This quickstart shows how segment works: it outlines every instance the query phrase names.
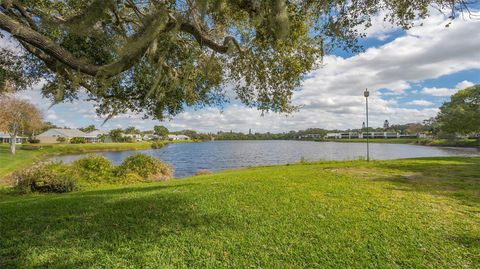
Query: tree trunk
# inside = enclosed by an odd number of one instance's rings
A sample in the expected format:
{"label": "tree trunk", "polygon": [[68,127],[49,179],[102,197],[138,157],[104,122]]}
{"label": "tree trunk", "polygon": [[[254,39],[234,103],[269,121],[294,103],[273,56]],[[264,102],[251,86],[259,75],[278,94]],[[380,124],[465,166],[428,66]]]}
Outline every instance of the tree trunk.
{"label": "tree trunk", "polygon": [[11,150],[11,154],[15,154],[16,152],[16,140],[17,136],[18,135],[14,134],[12,135],[11,136],[11,142],[10,140],[11,144],[10,148]]}

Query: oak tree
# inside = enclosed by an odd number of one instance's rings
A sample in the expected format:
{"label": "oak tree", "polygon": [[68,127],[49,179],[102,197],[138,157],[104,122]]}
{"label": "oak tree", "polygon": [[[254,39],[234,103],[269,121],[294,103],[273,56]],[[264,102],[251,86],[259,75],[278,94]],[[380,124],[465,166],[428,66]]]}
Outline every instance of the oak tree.
{"label": "oak tree", "polygon": [[12,38],[20,44],[22,52],[16,57],[5,51],[0,56],[0,83],[26,86],[33,79],[43,78],[47,81],[42,90],[43,95],[57,102],[72,100],[79,97],[79,93],[85,91],[89,100],[97,101],[97,114],[112,116],[127,111],[142,113],[147,117],[160,119],[177,114],[187,106],[199,107],[222,104],[226,99],[226,89],[232,89],[238,99],[246,105],[263,111],[288,112],[295,110],[290,101],[293,92],[307,73],[317,67],[323,56],[338,48],[357,51],[361,48],[356,41],[371,24],[372,18],[380,14],[386,14],[384,19],[405,28],[411,27],[416,19],[426,17],[431,6],[444,10],[448,9],[454,18],[458,10],[469,6],[465,0],[414,0],[410,1],[370,0],[347,1],[335,0],[311,1],[281,0],[1,0],[0,5],[0,29],[4,31],[3,38]]}
{"label": "oak tree", "polygon": [[154,125],[154,134],[162,138],[163,139],[165,139],[169,133],[169,130],[164,126],[160,125],[156,125],[155,127]]}
{"label": "oak tree", "polygon": [[480,133],[480,85],[476,85],[460,91],[451,96],[451,100],[445,103],[440,107],[440,111],[437,118],[440,125],[440,130],[453,134],[463,134],[465,135],[473,133]]}

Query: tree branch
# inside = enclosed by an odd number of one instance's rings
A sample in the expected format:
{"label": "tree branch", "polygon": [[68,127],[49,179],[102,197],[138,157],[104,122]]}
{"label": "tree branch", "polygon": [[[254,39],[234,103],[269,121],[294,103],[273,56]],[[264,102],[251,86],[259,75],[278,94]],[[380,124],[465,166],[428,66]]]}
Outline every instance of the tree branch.
{"label": "tree branch", "polygon": [[0,11],[0,28],[6,31],[19,40],[29,44],[39,49],[69,67],[73,69],[92,76],[97,76],[105,78],[111,77],[131,68],[143,55],[153,41],[157,38],[160,33],[172,30],[175,26],[175,22],[165,22],[172,17],[166,16],[165,10],[160,10],[151,15],[150,21],[145,28],[129,41],[126,46],[131,52],[123,56],[117,61],[104,65],[96,65],[85,62],[77,58],[68,51],[47,37],[36,31],[28,27],[23,25]]}
{"label": "tree branch", "polygon": [[230,36],[225,36],[223,44],[219,44],[202,34],[202,33],[197,27],[192,24],[188,23],[181,23],[180,28],[181,31],[191,34],[201,46],[206,46],[216,52],[224,54],[228,52],[229,46],[232,42],[240,52],[244,51],[240,45],[234,37]]}

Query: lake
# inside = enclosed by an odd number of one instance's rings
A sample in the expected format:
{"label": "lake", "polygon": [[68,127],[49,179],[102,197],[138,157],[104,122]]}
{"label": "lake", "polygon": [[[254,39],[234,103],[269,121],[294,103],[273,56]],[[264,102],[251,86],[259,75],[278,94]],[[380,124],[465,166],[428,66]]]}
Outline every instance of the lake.
{"label": "lake", "polygon": [[[195,143],[172,143],[161,149],[154,149],[134,151],[108,152],[94,153],[110,159],[115,164],[120,164],[126,157],[138,153],[142,153],[159,158],[175,167],[175,177],[179,178],[194,175],[199,169],[207,169],[211,171],[216,171],[226,169],[254,166],[291,163],[298,162],[302,159],[309,161],[328,160],[354,160],[365,156],[366,148],[365,143],[348,143],[274,140],[276,141],[218,141]],[[480,150],[475,148],[453,148],[398,144],[380,144],[370,143],[370,159],[380,160],[421,157],[456,156],[465,156],[480,155]],[[55,156],[50,160],[68,163],[86,156],[87,154]]]}

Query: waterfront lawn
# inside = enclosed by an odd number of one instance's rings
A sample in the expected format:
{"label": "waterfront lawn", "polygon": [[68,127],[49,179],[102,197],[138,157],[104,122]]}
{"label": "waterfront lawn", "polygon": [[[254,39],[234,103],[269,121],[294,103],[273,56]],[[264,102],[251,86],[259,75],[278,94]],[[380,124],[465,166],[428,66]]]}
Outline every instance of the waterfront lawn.
{"label": "waterfront lawn", "polygon": [[92,152],[105,151],[137,150],[144,149],[149,149],[151,146],[151,142],[138,142],[134,143],[106,143],[84,144],[31,144],[26,146],[43,147],[38,150],[27,150],[21,149],[22,145],[17,145],[17,151],[15,155],[10,154],[10,145],[6,144],[0,144],[0,185],[5,185],[3,178],[14,171],[28,166],[41,159],[49,156],[65,154],[72,154]]}
{"label": "waterfront lawn", "polygon": [[0,268],[29,268],[33,267],[70,268],[100,267],[105,268],[211,268],[215,267],[246,268],[477,268],[480,264],[480,158],[463,158],[457,157],[368,162],[361,161],[312,163],[242,169],[172,181],[62,194],[16,196],[0,192]]}
{"label": "waterfront lawn", "polygon": [[[10,148],[8,144],[0,144],[0,179],[6,175],[18,169],[24,168],[30,165],[41,156],[42,153],[40,151],[24,150],[20,150],[19,151],[17,147],[17,153],[14,155],[10,154]],[[2,185],[2,180],[0,180],[0,185]]]}

